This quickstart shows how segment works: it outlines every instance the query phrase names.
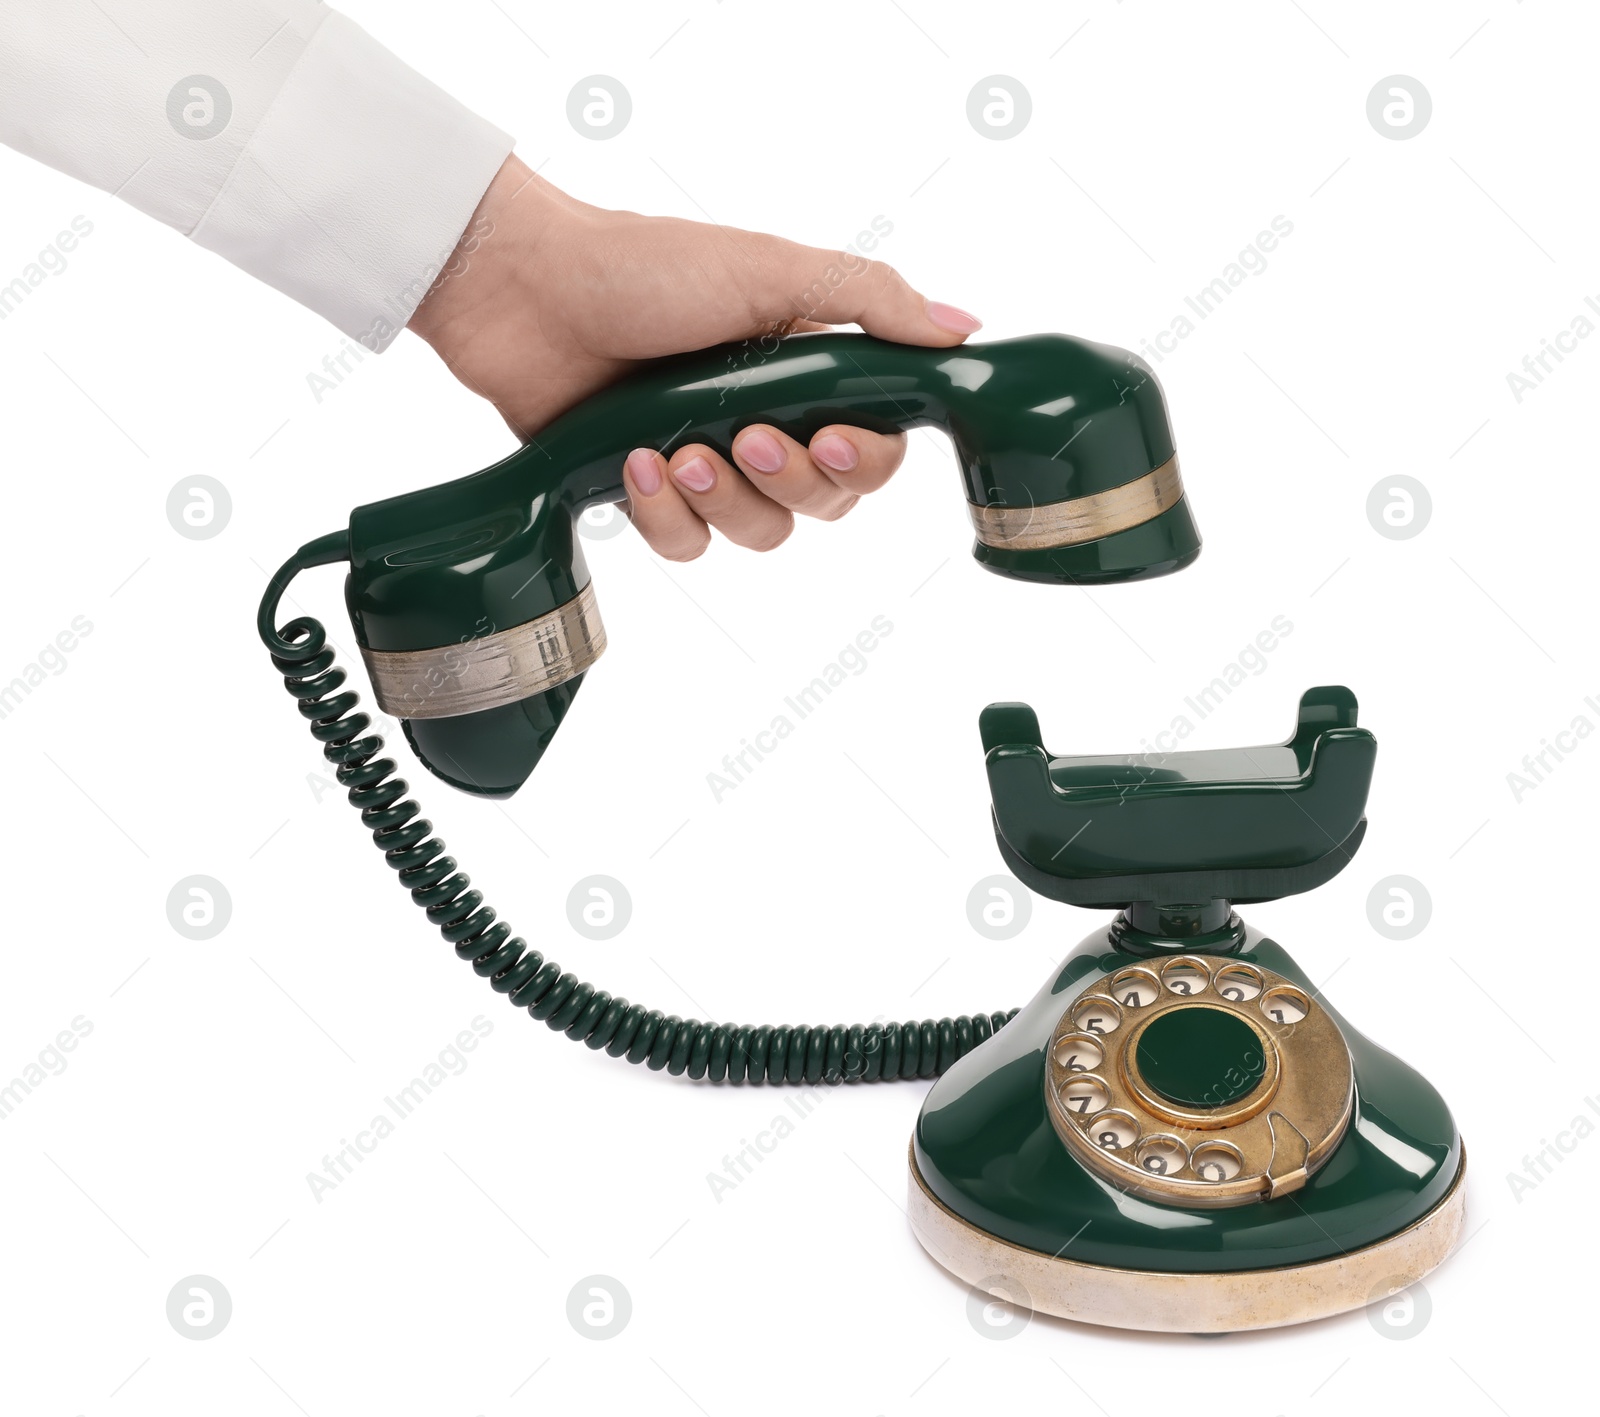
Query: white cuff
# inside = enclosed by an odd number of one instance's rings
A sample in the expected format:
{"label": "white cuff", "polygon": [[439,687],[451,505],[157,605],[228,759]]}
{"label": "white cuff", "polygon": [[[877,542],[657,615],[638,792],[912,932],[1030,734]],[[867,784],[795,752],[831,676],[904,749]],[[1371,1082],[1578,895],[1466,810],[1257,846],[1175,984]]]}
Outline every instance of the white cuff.
{"label": "white cuff", "polygon": [[346,17],[331,11],[313,34],[247,142],[217,195],[190,234],[195,241],[326,317],[347,335],[376,352],[396,338],[445,264],[483,194],[514,145],[511,139],[396,58]]}

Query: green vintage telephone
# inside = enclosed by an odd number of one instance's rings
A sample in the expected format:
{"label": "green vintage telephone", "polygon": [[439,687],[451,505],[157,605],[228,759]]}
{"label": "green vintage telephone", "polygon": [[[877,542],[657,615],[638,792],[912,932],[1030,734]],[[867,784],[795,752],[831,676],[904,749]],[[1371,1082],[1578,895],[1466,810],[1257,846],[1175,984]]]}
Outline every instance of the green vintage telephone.
{"label": "green vintage telephone", "polygon": [[1279,944],[1241,921],[1232,907],[1302,892],[1328,881],[1352,858],[1366,830],[1364,807],[1377,747],[1348,689],[1322,686],[1303,694],[1294,733],[1281,745],[1149,755],[1052,758],[1042,747],[1037,716],[1026,704],[991,704],[980,717],[999,851],[1011,871],[1035,892],[1073,905],[1120,909],[1114,924],[1091,934],[989,1046],[946,1071],[928,1094],[912,1141],[910,1215],[917,1236],[939,1262],[969,1281],[1045,1312],[1125,1327],[1206,1333],[1275,1326],[1341,1312],[1393,1294],[1441,1263],[1459,1239],[1464,1216],[1464,1148],[1446,1104],[1422,1076],[1348,1026]]}
{"label": "green vintage telephone", "polygon": [[282,593],[302,568],[348,560],[346,600],[379,705],[397,717],[423,764],[461,790],[493,797],[515,793],[537,764],[606,641],[573,522],[587,506],[622,500],[621,459],[630,448],[707,443],[725,454],[741,427],[769,422],[802,441],[831,422],[887,431],[931,424],[949,433],[959,461],[980,564],[1007,578],[1059,585],[1114,583],[1179,571],[1200,552],[1158,382],[1144,363],[1119,350],[1053,334],[935,351],[829,332],[660,360],[568,413],[510,458],[473,476],[355,509],[349,528],[306,544],[270,580],[257,627],[300,710],[400,883],[478,975],[546,1025],[609,1055],[711,1082],[811,1084],[935,1076],[911,1150],[912,1225],[936,1259],[969,1282],[1040,1310],[1118,1326],[1213,1331],[1287,1323],[1357,1306],[1410,1282],[1442,1260],[1461,1227],[1463,1152],[1447,1109],[1421,1077],[1343,1026],[1278,945],[1240,924],[1230,905],[1291,894],[1328,880],[1357,848],[1374,748],[1345,689],[1311,690],[1285,746],[1164,757],[1048,759],[1026,706],[992,705],[982,719],[1001,855],[1032,890],[1077,904],[1121,908],[1024,1010],[886,1025],[739,1027],[662,1015],[581,981],[512,934],[433,835],[312,618],[276,625]]}

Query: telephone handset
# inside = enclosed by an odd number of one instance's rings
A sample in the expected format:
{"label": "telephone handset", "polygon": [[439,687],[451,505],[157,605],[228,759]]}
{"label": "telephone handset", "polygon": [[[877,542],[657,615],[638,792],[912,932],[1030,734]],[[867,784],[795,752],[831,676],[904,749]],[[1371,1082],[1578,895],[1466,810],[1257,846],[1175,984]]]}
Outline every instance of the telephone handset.
{"label": "telephone handset", "polygon": [[621,499],[620,464],[629,448],[703,441],[723,452],[746,424],[770,422],[801,441],[830,422],[886,431],[931,424],[948,432],[957,454],[980,565],[1012,579],[1061,585],[1117,583],[1182,570],[1199,552],[1160,390],[1148,367],[1125,352],[1055,334],[933,351],[836,333],[661,360],[569,412],[508,460],[466,478],[355,509],[348,529],[306,543],[270,580],[257,628],[300,712],[396,878],[464,961],[515,1005],[586,1047],[700,1081],[792,1085],[937,1077],[913,1134],[909,1212],[915,1232],[943,1266],[1016,1302],[1097,1323],[1206,1331],[1293,1322],[1365,1303],[1376,1266],[1398,1286],[1439,1264],[1461,1228],[1464,1153],[1447,1108],[1421,1077],[1347,1027],[1278,945],[1240,922],[1231,906],[1308,890],[1333,876],[1358,847],[1375,746],[1345,689],[1310,690],[1290,741],[1261,748],[1147,757],[1051,758],[1026,705],[992,704],[980,718],[1001,857],[1022,882],[1048,898],[1119,911],[1022,1010],[849,1026],[739,1026],[661,1014],[582,981],[513,934],[444,849],[346,682],[316,618],[277,625],[278,603],[299,570],[347,560],[346,602],[376,694],[430,770],[465,791],[493,797],[514,793],[535,767],[606,641],[574,522],[587,506]]}
{"label": "telephone handset", "polygon": [[474,475],[354,509],[348,529],[310,543],[278,573],[263,602],[259,630],[269,649],[290,660],[297,649],[276,636],[275,612],[284,584],[303,567],[348,559],[346,600],[379,705],[402,721],[409,741],[431,771],[465,791],[502,798],[518,790],[544,752],[606,640],[574,521],[588,506],[622,501],[621,464],[632,447],[653,447],[667,454],[690,442],[706,443],[727,456],[735,433],[755,422],[771,423],[801,442],[833,422],[885,432],[932,425],[948,433],[957,456],[979,564],[1007,578],[1057,585],[1108,584],[1168,574],[1194,561],[1201,544],[1183,489],[1163,395],[1148,366],[1124,351],[1056,334],[938,349],[891,344],[863,335],[818,332],[760,344],[728,346],[654,362],[554,421],[516,454]]}

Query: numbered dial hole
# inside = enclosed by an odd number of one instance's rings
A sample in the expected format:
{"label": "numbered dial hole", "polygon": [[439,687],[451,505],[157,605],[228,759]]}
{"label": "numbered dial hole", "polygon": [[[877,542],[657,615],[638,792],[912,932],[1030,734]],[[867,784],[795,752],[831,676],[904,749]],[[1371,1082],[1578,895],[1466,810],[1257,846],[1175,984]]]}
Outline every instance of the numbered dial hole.
{"label": "numbered dial hole", "polygon": [[1139,1128],[1134,1119],[1127,1114],[1115,1111],[1106,1111],[1090,1119],[1085,1125],[1085,1133],[1095,1145],[1105,1150],[1121,1150],[1132,1146],[1139,1137]]}
{"label": "numbered dial hole", "polygon": [[1108,1090],[1102,1079],[1091,1075],[1072,1078],[1061,1087],[1061,1099],[1066,1110],[1075,1117],[1086,1117],[1105,1108],[1109,1100]]}
{"label": "numbered dial hole", "polygon": [[1142,969],[1124,971],[1113,980],[1111,994],[1118,1004],[1128,1009],[1137,1009],[1150,1006],[1160,997],[1161,987],[1154,974]]}
{"label": "numbered dial hole", "polygon": [[1104,1058],[1104,1050],[1093,1036],[1085,1034],[1076,1034],[1060,1040],[1056,1045],[1055,1058],[1060,1066],[1072,1072],[1085,1072],[1099,1068]]}
{"label": "numbered dial hole", "polygon": [[1260,1005],[1262,1011],[1271,1022],[1278,1025],[1290,1025],[1298,1023],[1307,1017],[1311,1007],[1308,997],[1300,990],[1291,986],[1279,986],[1268,992],[1262,999]]}
{"label": "numbered dial hole", "polygon": [[1136,1165],[1147,1174],[1158,1176],[1173,1176],[1182,1171],[1189,1161],[1188,1152],[1185,1146],[1175,1138],[1168,1136],[1156,1136],[1148,1139],[1140,1144],[1135,1156]]}
{"label": "numbered dial hole", "polygon": [[1167,965],[1162,971],[1161,978],[1162,985],[1169,993],[1184,997],[1203,993],[1209,986],[1210,978],[1203,966],[1194,961],[1180,960]]}
{"label": "numbered dial hole", "polygon": [[1249,965],[1234,965],[1219,971],[1215,982],[1217,991],[1222,998],[1237,1003],[1247,1002],[1256,998],[1263,992],[1263,980],[1259,972]]}
{"label": "numbered dial hole", "polygon": [[1195,1147],[1189,1161],[1195,1178],[1208,1183],[1220,1183],[1233,1180],[1239,1176],[1243,1168],[1242,1158],[1238,1150],[1228,1143],[1210,1142]]}
{"label": "numbered dial hole", "polygon": [[1121,1023],[1121,1011],[1107,998],[1096,995],[1085,999],[1075,1006],[1072,1016],[1074,1027],[1086,1033],[1104,1035],[1115,1031]]}

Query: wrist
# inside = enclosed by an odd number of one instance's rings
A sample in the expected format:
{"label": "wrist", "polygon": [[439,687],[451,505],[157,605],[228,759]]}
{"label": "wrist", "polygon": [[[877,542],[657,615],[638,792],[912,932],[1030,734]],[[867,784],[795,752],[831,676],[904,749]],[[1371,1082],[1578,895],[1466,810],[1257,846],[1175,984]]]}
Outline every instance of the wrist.
{"label": "wrist", "polygon": [[514,153],[506,159],[484,193],[445,264],[410,318],[407,327],[426,341],[452,366],[457,366],[461,350],[480,335],[498,314],[509,314],[514,303],[509,297],[512,286],[523,283],[548,230],[553,188],[535,176]]}

